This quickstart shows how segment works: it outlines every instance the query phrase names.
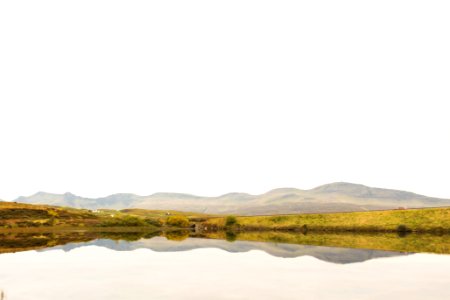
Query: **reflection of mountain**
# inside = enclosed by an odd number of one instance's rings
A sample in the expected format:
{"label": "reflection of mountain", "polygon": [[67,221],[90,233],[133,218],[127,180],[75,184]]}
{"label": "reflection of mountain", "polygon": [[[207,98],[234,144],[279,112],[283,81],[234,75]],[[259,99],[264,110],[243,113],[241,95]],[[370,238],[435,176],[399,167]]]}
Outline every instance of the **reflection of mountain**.
{"label": "reflection of mountain", "polygon": [[341,264],[360,262],[376,258],[406,255],[405,253],[388,251],[343,248],[301,245],[278,243],[257,242],[243,241],[228,242],[223,240],[195,238],[189,238],[183,241],[170,241],[163,237],[156,237],[149,239],[142,239],[133,242],[119,241],[115,241],[107,239],[100,239],[85,243],[73,243],[55,248],[67,251],[80,247],[92,245],[104,247],[118,251],[129,251],[144,248],[159,252],[164,252],[185,251],[202,248],[216,248],[231,252],[245,252],[253,250],[260,250],[277,257],[286,257],[311,256],[324,261]]}
{"label": "reflection of mountain", "polygon": [[158,193],[148,196],[140,196],[132,194],[116,194],[101,198],[85,198],[68,193],[64,194],[53,194],[40,192],[28,197],[20,197],[15,201],[34,204],[45,204],[93,209],[102,208],[122,209],[127,208],[139,208],[169,210],[230,214],[240,214],[247,215],[310,212],[323,212],[354,211],[397,208],[402,207],[427,207],[450,206],[450,199],[432,198],[408,192],[368,187],[363,185],[347,183],[332,183],[308,190],[303,190],[291,188],[276,189],[261,195],[253,195],[242,193],[231,193],[216,197],[203,197],[185,194],[173,193]]}

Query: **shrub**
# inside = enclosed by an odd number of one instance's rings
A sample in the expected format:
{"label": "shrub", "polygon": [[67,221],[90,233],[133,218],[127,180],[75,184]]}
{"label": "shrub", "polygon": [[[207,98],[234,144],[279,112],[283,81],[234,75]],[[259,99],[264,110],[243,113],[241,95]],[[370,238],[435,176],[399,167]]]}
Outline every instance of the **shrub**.
{"label": "shrub", "polygon": [[405,225],[402,224],[398,226],[397,229],[398,232],[409,232],[412,230],[410,229]]}
{"label": "shrub", "polygon": [[182,241],[189,237],[189,231],[185,230],[179,230],[175,231],[171,231],[165,232],[165,236],[168,240],[181,241]]}
{"label": "shrub", "polygon": [[145,218],[144,221],[149,225],[151,225],[156,227],[160,227],[164,224],[163,223],[160,219],[154,218]]}
{"label": "shrub", "polygon": [[145,226],[145,225],[144,221],[140,218],[133,216],[128,216],[128,215],[121,218],[125,226]]}
{"label": "shrub", "polygon": [[46,221],[41,224],[44,226],[53,226],[57,225],[58,222],[57,221],[54,217],[50,217],[52,218],[46,220]]}
{"label": "shrub", "polygon": [[271,222],[275,223],[282,222],[288,220],[288,217],[286,216],[273,216],[275,217],[271,217],[270,220]]}
{"label": "shrub", "polygon": [[305,233],[308,231],[308,227],[305,223],[302,227],[302,232]]}
{"label": "shrub", "polygon": [[51,217],[58,218],[59,216],[57,212],[53,210],[49,210],[48,213]]}
{"label": "shrub", "polygon": [[406,236],[409,233],[413,231],[405,225],[402,224],[397,227],[397,232],[400,237]]}
{"label": "shrub", "polygon": [[225,226],[232,226],[236,224],[237,224],[237,220],[235,216],[227,216],[225,223]]}
{"label": "shrub", "polygon": [[167,218],[166,223],[166,224],[170,226],[181,227],[189,227],[189,220],[187,217],[183,216],[171,216]]}
{"label": "shrub", "polygon": [[142,219],[138,217],[126,215],[127,216],[113,218],[103,221],[99,226],[103,227],[126,226],[134,227],[141,226],[147,226],[146,222]]}
{"label": "shrub", "polygon": [[226,231],[226,240],[229,242],[234,242],[237,238],[237,234],[235,232],[231,231]]}
{"label": "shrub", "polygon": [[142,238],[145,234],[141,232],[103,232],[105,233],[101,233],[101,237],[113,240],[119,240],[132,241],[136,241]]}

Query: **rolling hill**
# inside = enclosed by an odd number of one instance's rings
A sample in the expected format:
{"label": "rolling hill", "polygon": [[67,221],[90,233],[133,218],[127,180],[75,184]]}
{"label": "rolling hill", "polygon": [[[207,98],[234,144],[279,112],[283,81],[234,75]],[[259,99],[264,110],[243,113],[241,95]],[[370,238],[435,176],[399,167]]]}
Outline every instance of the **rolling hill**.
{"label": "rolling hill", "polygon": [[242,193],[231,193],[216,197],[204,197],[186,194],[174,193],[157,193],[147,196],[141,196],[133,194],[116,194],[100,198],[84,198],[70,193],[60,194],[55,194],[40,192],[28,197],[20,197],[15,200],[17,202],[35,204],[44,204],[60,206],[68,206],[76,208],[97,209],[101,208],[116,209],[139,208],[157,210],[173,210],[217,214],[258,215],[271,214],[311,213],[357,211],[388,209],[403,207],[412,208],[450,206],[450,199],[434,198],[403,191],[370,187],[358,184],[340,182],[323,185],[309,190],[290,188],[275,189],[260,195],[253,195]]}
{"label": "rolling hill", "polygon": [[138,249],[148,249],[158,252],[170,252],[187,251],[204,248],[212,248],[221,249],[228,252],[237,253],[255,250],[263,251],[273,256],[280,257],[290,257],[311,256],[324,261],[340,264],[345,264],[365,261],[377,258],[408,255],[409,253],[373,250],[330,247],[303,245],[284,243],[264,243],[260,241],[255,241],[237,240],[233,242],[228,242],[222,239],[202,238],[190,237],[182,241],[173,241],[159,236],[148,239],[140,239],[136,241],[121,241],[105,239],[99,239],[85,243],[72,243],[57,247],[51,249],[61,249],[65,251],[70,251],[74,249],[88,245],[103,247],[117,251],[132,251]]}

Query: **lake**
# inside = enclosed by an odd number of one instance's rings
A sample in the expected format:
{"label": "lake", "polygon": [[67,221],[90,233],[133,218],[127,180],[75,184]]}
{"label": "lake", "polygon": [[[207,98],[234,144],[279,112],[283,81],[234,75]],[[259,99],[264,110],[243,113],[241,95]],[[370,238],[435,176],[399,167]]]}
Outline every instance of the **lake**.
{"label": "lake", "polygon": [[[410,249],[409,243],[416,248],[427,242],[427,247],[435,247],[437,253],[448,253],[447,237],[421,237],[375,236],[353,235],[353,243],[361,248],[343,247],[332,246],[300,244],[288,241],[307,239],[314,244],[338,240],[336,235],[311,235],[276,233],[256,233],[233,236],[222,234],[229,239],[220,239],[220,234],[199,237],[187,232],[159,233],[102,233],[67,232],[63,233],[0,233],[0,287],[2,300],[79,299],[92,300],[111,299],[450,299],[450,254],[419,253],[362,248],[362,245],[373,245],[377,248],[382,248],[381,243],[388,244],[391,239],[391,247],[397,250],[400,244],[406,249]],[[350,242],[350,236],[343,235],[340,240]]]}

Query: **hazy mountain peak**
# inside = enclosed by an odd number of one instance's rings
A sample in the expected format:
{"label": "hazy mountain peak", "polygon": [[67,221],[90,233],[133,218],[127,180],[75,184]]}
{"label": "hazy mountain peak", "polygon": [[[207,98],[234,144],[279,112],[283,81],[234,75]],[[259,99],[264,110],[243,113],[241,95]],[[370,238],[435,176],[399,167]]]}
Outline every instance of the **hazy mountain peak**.
{"label": "hazy mountain peak", "polygon": [[302,190],[295,188],[276,188],[278,189],[273,189],[266,193],[267,194],[284,193],[294,193],[302,191]]}
{"label": "hazy mountain peak", "polygon": [[41,191],[39,191],[29,196],[21,196],[15,199],[14,201],[22,201],[26,199],[34,199],[44,197],[52,197],[58,194],[54,194]]}
{"label": "hazy mountain peak", "polygon": [[129,199],[139,197],[138,195],[131,193],[115,193],[117,194],[112,194],[103,198],[104,199]]}
{"label": "hazy mountain peak", "polygon": [[332,183],[319,186],[313,189],[312,190],[312,191],[321,192],[326,192],[330,193],[335,192],[352,191],[353,192],[357,191],[362,192],[366,192],[372,188],[369,187],[361,184],[357,184],[344,182],[334,182],[336,183]]}
{"label": "hazy mountain peak", "polygon": [[201,197],[189,194],[179,193],[161,192],[160,192],[150,195],[150,197],[167,198],[199,198]]}
{"label": "hazy mountain peak", "polygon": [[50,193],[42,191],[39,191],[37,192],[30,197],[36,196],[40,196],[53,195],[57,195],[53,193]]}
{"label": "hazy mountain peak", "polygon": [[82,198],[80,197],[75,195],[69,192],[67,192],[63,194],[64,199],[71,200],[73,200],[77,198]]}
{"label": "hazy mountain peak", "polygon": [[320,193],[338,193],[343,195],[364,198],[390,199],[395,200],[422,199],[426,199],[428,197],[410,192],[403,191],[391,189],[386,189],[370,187],[361,184],[357,184],[342,182],[333,183],[320,186],[312,190],[313,192]]}
{"label": "hazy mountain peak", "polygon": [[250,198],[248,197],[253,197],[253,195],[246,193],[233,192],[231,193],[224,194],[216,198],[223,199],[237,199],[235,200]]}

